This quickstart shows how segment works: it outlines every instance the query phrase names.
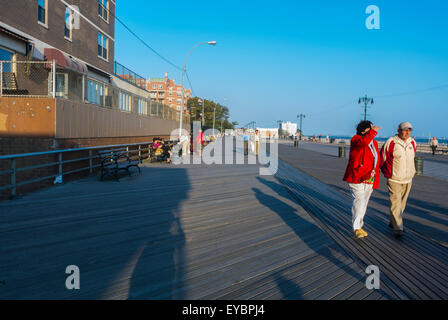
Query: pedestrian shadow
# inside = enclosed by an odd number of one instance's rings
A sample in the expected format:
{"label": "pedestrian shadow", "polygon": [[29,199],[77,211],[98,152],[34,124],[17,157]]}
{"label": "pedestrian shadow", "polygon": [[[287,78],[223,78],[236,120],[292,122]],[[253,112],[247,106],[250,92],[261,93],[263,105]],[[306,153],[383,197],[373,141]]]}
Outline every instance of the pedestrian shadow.
{"label": "pedestrian shadow", "polygon": [[302,293],[301,289],[299,285],[293,281],[288,279],[285,277],[281,275],[275,279],[277,286],[282,293],[283,297],[283,299],[288,300],[303,300]]}
{"label": "pedestrian shadow", "polygon": [[[301,217],[296,211],[296,209],[279,199],[263,192],[256,188],[252,188],[258,201],[265,206],[277,214],[304,243],[318,255],[324,257],[328,262],[333,264],[340,269],[346,269],[346,272],[359,281],[364,281],[364,276],[360,272],[353,269],[344,262],[337,258],[326,244],[317,243],[302,233],[321,233],[329,238],[329,242],[333,243],[333,241],[327,234],[314,224]],[[259,181],[270,188],[270,189],[283,198],[289,199],[285,187],[275,182],[269,181],[263,178],[257,177]],[[346,253],[338,246],[334,246],[337,253],[341,253],[346,257]],[[276,283],[281,282],[282,278],[275,278]],[[282,288],[286,288],[286,285]],[[297,290],[296,286],[294,290]],[[285,293],[286,295],[290,293]]]}
{"label": "pedestrian shadow", "polygon": [[141,242],[143,247],[140,252],[138,260],[132,273],[128,299],[148,299],[181,300],[185,298],[184,283],[184,268],[185,260],[184,251],[185,239],[179,209],[182,202],[187,199],[190,186],[186,169],[164,169],[165,175],[159,173],[160,181],[169,181],[172,190],[167,194],[158,193],[154,195],[148,194],[147,199],[147,216],[141,219],[141,225],[147,225],[147,230],[143,230]]}
{"label": "pedestrian shadow", "polygon": [[[183,299],[184,269],[184,250],[185,238],[179,213],[180,204],[187,198],[191,187],[187,171],[183,169],[147,167],[142,166],[142,174],[124,178],[115,183],[100,182],[96,177],[65,185],[40,194],[40,199],[26,197],[14,204],[15,216],[0,215],[0,224],[12,223],[30,213],[32,208],[38,218],[29,218],[27,226],[8,233],[0,232],[0,244],[13,248],[15,238],[19,239],[22,247],[20,255],[14,250],[0,254],[0,266],[15,265],[3,271],[0,286],[0,299]],[[65,285],[68,275],[64,272],[69,265],[77,266],[80,271],[80,290],[68,290]]]}

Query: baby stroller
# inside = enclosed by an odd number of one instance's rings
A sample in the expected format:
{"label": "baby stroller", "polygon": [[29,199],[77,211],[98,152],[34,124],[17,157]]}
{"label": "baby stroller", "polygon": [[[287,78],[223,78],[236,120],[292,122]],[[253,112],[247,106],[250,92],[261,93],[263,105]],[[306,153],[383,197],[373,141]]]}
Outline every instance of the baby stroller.
{"label": "baby stroller", "polygon": [[150,161],[151,163],[156,162],[169,162],[170,154],[169,149],[170,151],[170,145],[166,143],[163,144],[159,141],[155,141],[157,142],[154,142],[150,149]]}
{"label": "baby stroller", "polygon": [[151,163],[155,162],[159,162],[163,161],[163,152],[164,154],[161,144],[154,144],[150,149],[150,161]]}

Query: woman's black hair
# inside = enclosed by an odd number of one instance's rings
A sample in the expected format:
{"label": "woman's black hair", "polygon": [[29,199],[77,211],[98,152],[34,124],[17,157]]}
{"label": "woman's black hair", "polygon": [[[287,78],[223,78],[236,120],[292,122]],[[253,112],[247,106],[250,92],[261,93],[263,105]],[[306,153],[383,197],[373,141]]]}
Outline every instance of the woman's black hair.
{"label": "woman's black hair", "polygon": [[357,126],[356,130],[358,135],[362,135],[362,134],[367,128],[371,128],[372,127],[372,123],[371,121],[363,120],[365,121],[361,121]]}

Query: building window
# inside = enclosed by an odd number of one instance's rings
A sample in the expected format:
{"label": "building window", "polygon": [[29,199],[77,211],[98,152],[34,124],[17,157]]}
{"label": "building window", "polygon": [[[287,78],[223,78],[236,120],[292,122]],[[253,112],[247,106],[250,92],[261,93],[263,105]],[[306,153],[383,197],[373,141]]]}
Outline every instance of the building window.
{"label": "building window", "polygon": [[56,73],[56,81],[55,88],[56,92],[55,93],[56,97],[61,97],[67,99],[68,99],[68,73]]}
{"label": "building window", "polygon": [[38,0],[38,22],[39,22],[44,25],[47,26],[47,11],[48,5],[47,0]]}
{"label": "building window", "polygon": [[147,104],[146,100],[142,99],[138,99],[138,113],[142,115],[147,115]]}
{"label": "building window", "polygon": [[67,7],[65,9],[65,38],[71,40],[72,40],[72,28],[73,30],[72,23],[72,15],[73,13],[71,9]]}
{"label": "building window", "polygon": [[153,84],[152,88],[153,86],[153,89],[155,89],[157,88],[156,84]]}
{"label": "building window", "polygon": [[163,87],[164,86],[160,84],[159,87],[159,89],[162,89]]}
{"label": "building window", "polygon": [[102,105],[102,99],[104,95],[104,86],[100,83],[96,81],[90,80],[88,80],[87,100],[91,103],[93,103],[98,105]]}
{"label": "building window", "polygon": [[119,94],[119,108],[122,112],[123,111],[131,112],[132,107],[131,102],[131,96],[128,94],[120,91]]}
{"label": "building window", "polygon": [[109,2],[108,0],[99,0],[98,3],[98,12],[99,16],[103,18],[106,22],[108,22],[108,18]]}
{"label": "building window", "polygon": [[100,33],[98,33],[98,56],[101,57],[106,60],[108,59],[108,41],[107,37]]}

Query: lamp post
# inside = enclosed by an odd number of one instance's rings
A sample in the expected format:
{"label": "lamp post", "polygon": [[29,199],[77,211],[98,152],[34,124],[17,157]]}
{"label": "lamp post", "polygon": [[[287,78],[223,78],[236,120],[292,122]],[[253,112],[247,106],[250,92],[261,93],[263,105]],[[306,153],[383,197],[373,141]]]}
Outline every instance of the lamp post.
{"label": "lamp post", "polygon": [[214,45],[216,45],[216,41],[210,41],[208,42],[203,42],[199,43],[191,49],[186,58],[185,63],[182,70],[182,90],[181,109],[180,118],[179,123],[180,121],[179,128],[179,138],[180,140],[182,129],[183,116],[184,102],[184,94],[185,96],[184,89],[184,82],[186,67],[188,60],[189,57],[193,50],[197,47],[203,44]]}
{"label": "lamp post", "polygon": [[358,104],[364,103],[364,120],[366,120],[367,116],[367,107],[368,103],[374,104],[374,102],[373,98],[368,98],[366,94],[365,97],[363,97],[359,98]]}
{"label": "lamp post", "polygon": [[214,107],[213,120],[213,136],[215,136],[215,116],[216,106]]}
{"label": "lamp post", "polygon": [[202,128],[204,125],[204,116],[205,116],[204,114],[205,110],[204,106],[205,102],[205,98],[204,100],[200,99],[199,98],[199,102],[202,102]]}
{"label": "lamp post", "polygon": [[303,114],[298,114],[300,115],[297,115],[298,120],[300,117],[300,133],[299,140],[302,140],[302,119],[307,117]]}

